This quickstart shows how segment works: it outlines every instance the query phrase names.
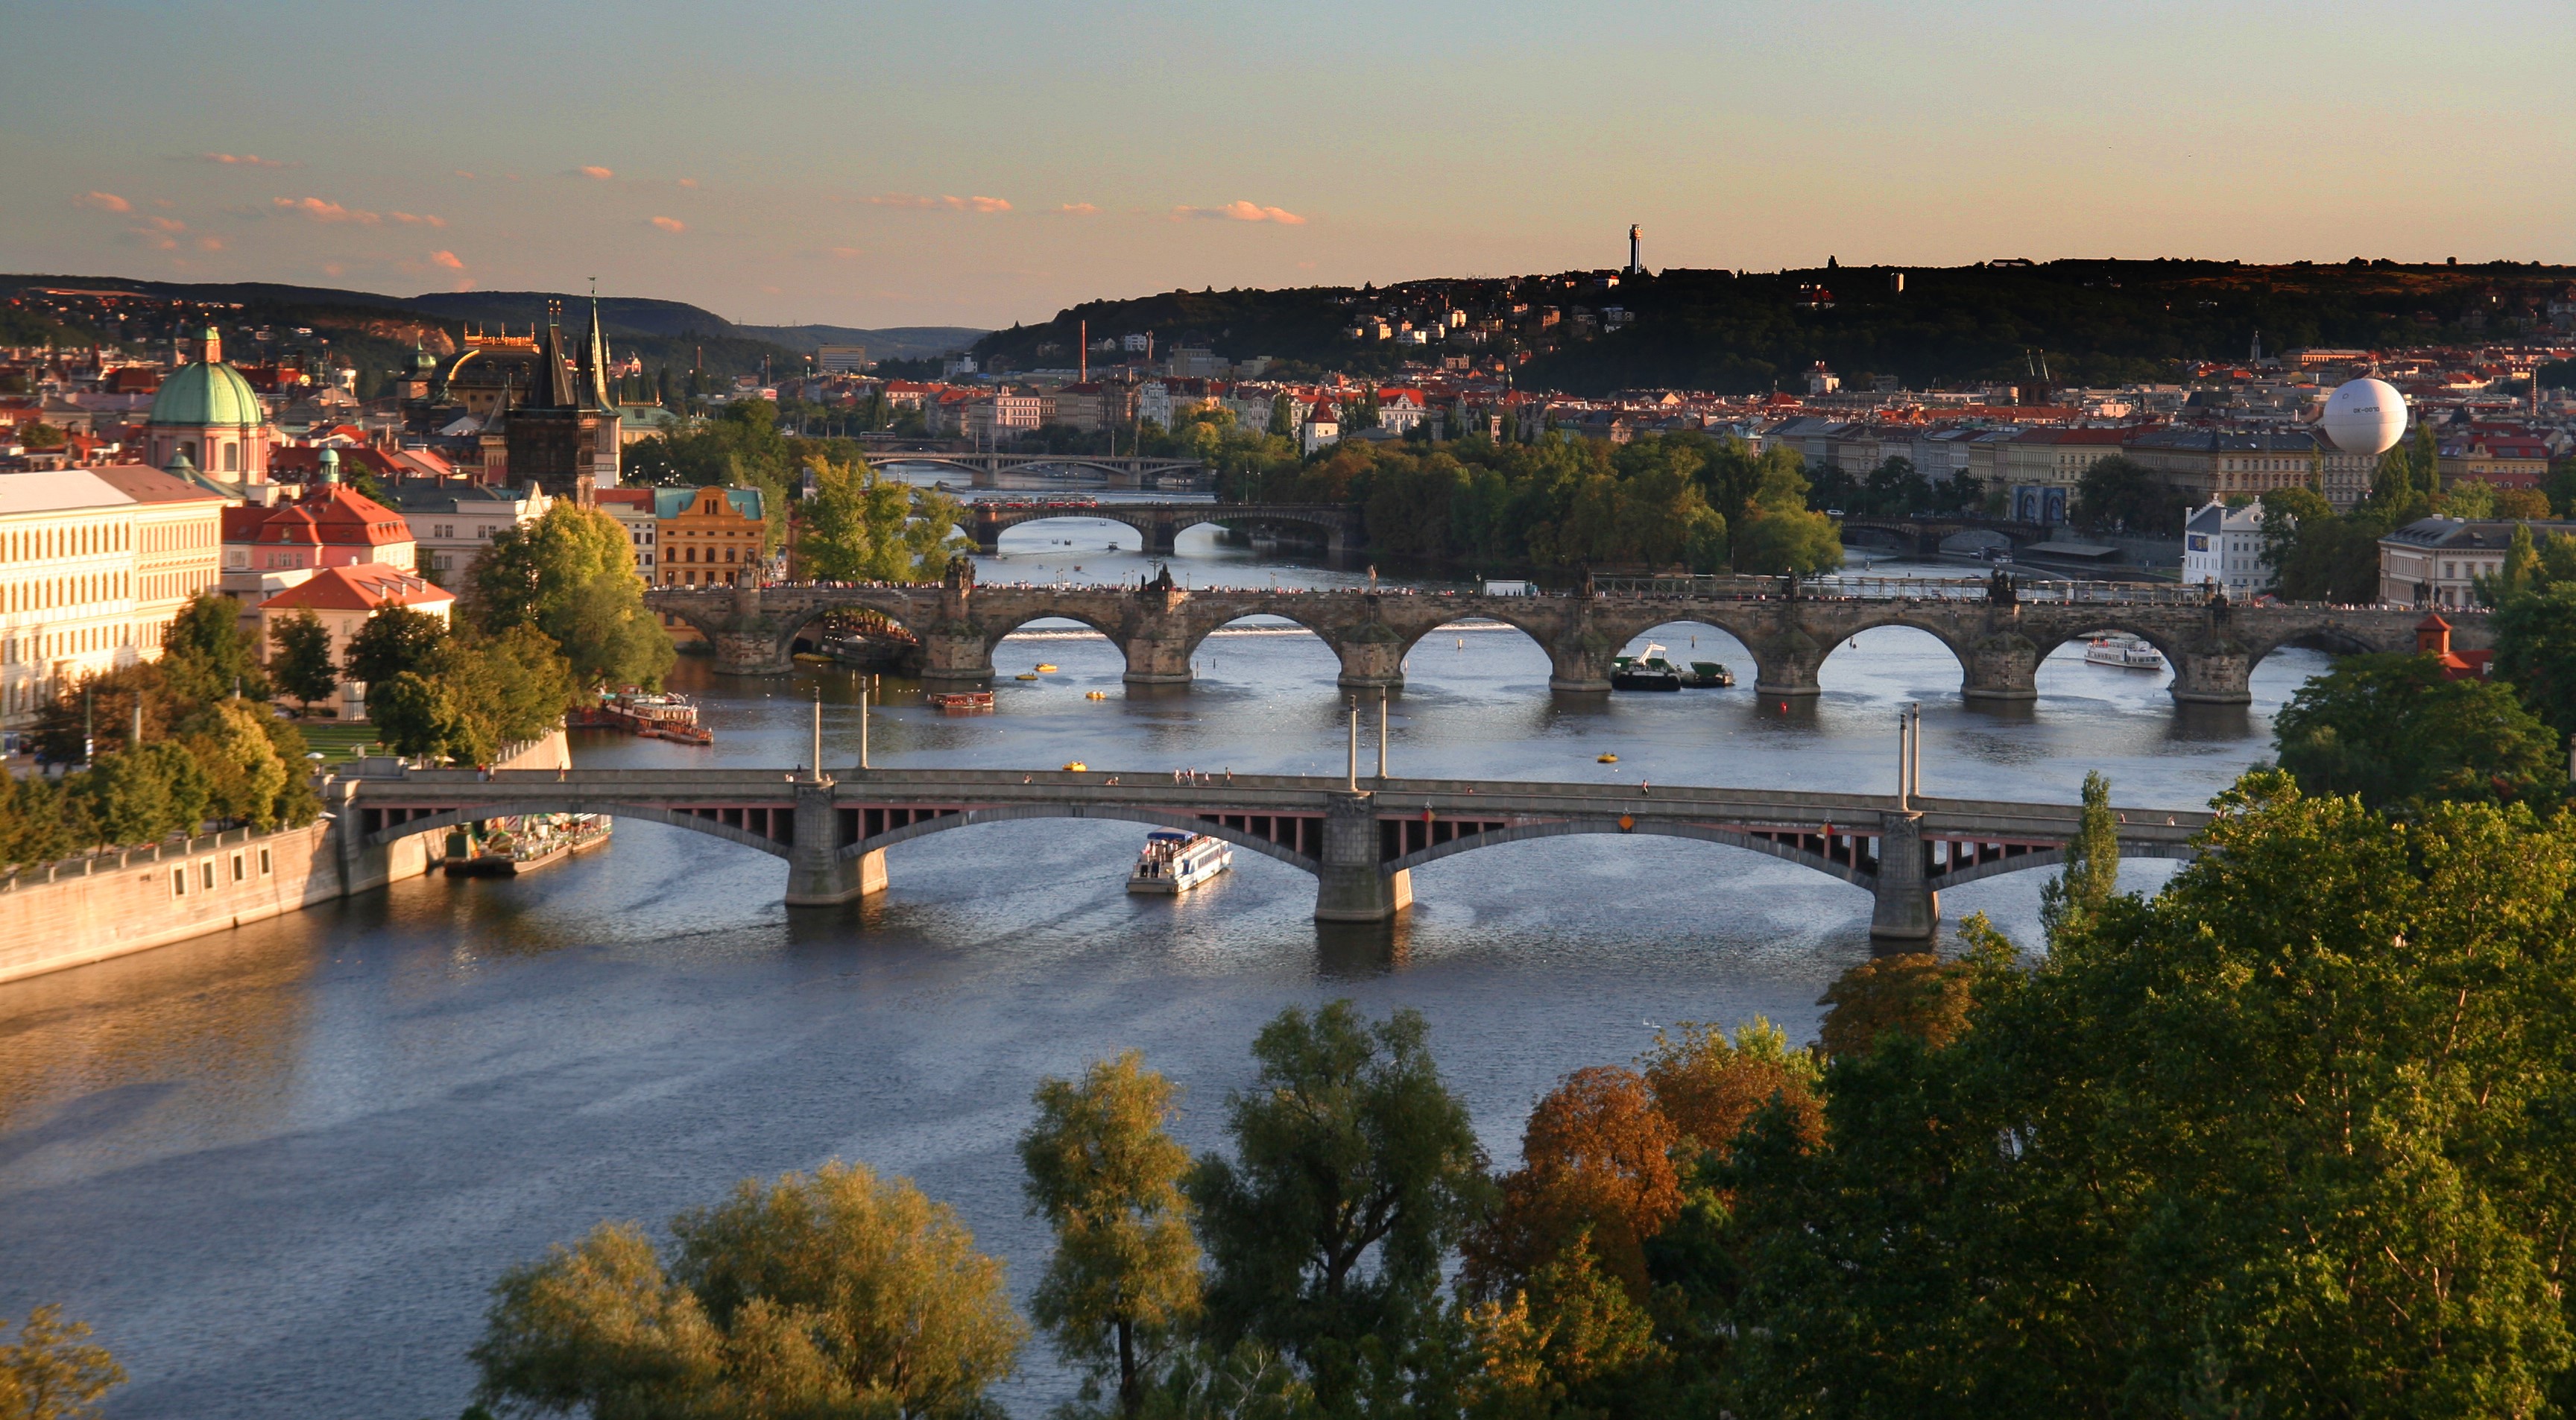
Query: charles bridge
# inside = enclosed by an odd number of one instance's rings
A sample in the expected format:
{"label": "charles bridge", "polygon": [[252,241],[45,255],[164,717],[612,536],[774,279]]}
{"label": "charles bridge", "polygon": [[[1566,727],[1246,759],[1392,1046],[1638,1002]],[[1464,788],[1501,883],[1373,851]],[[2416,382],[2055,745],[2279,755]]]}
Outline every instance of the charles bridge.
{"label": "charles bridge", "polygon": [[1360,511],[1347,505],[1260,504],[1197,502],[1022,503],[984,498],[968,505],[965,526],[980,553],[995,553],[1002,530],[1027,522],[1076,517],[1118,522],[1141,532],[1148,555],[1171,556],[1178,534],[1200,524],[1217,524],[1231,529],[1291,527],[1335,556],[1359,545],[1364,533]]}
{"label": "charles bridge", "polygon": [[[1056,617],[1090,626],[1121,648],[1130,685],[1187,684],[1199,643],[1220,626],[1248,617],[1277,617],[1312,630],[1340,660],[1339,686],[1349,690],[1400,689],[1409,649],[1441,626],[1467,619],[1497,620],[1527,633],[1551,658],[1550,688],[1562,692],[1607,692],[1612,661],[1632,639],[1659,626],[1690,621],[1734,635],[1751,656],[1758,695],[1781,700],[1818,695],[1821,663],[1860,631],[1893,626],[1925,631],[1946,646],[1963,666],[1962,697],[1984,703],[2034,700],[2038,665],[2058,645],[2103,632],[2131,633],[2154,646],[2173,668],[2172,696],[2183,704],[2248,704],[2250,673],[2271,651],[2296,644],[2340,653],[2413,650],[2421,612],[2402,608],[2233,603],[2166,585],[2099,583],[1930,582],[1717,577],[1600,579],[1575,592],[1550,595],[1417,594],[1394,590],[1186,589],[1165,576],[1141,586],[978,586],[961,558],[940,585],[788,585],[655,589],[645,599],[654,610],[692,625],[708,638],[725,673],[770,674],[788,671],[799,638],[819,639],[818,624],[835,613],[873,613],[919,638],[925,686],[954,689],[990,683],[997,643],[1027,622]],[[2492,644],[2483,613],[2453,612],[2456,646]]]}
{"label": "charles bridge", "polygon": [[[1901,950],[1936,933],[1940,890],[1999,874],[2058,865],[2079,824],[2077,807],[1925,798],[1911,790],[1874,795],[1667,786],[1383,778],[1358,773],[1355,727],[1352,771],[1345,777],[943,769],[476,770],[407,768],[340,778],[328,785],[345,882],[379,885],[403,840],[491,817],[539,813],[596,813],[673,825],[786,860],[789,906],[841,904],[887,887],[886,850],[929,835],[993,823],[1055,818],[1117,821],[1207,834],[1315,875],[1319,921],[1389,921],[1412,902],[1411,871],[1459,853],[1525,840],[1583,833],[1675,837],[1734,847],[1795,863],[1873,894],[1872,936]],[[2131,857],[2191,858],[2206,812],[2118,809],[2120,851]]]}

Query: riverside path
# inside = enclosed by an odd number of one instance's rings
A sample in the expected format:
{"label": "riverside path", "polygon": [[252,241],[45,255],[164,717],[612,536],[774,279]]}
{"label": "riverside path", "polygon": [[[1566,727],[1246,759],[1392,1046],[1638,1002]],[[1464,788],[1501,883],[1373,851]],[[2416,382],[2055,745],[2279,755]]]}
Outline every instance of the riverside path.
{"label": "riverside path", "polygon": [[[834,612],[872,612],[919,638],[926,686],[989,685],[999,640],[1032,620],[1063,618],[1097,629],[1121,649],[1130,684],[1187,684],[1198,645],[1218,627],[1246,617],[1278,617],[1312,630],[1340,660],[1339,685],[1348,689],[1401,688],[1405,656],[1422,638],[1444,625],[1473,618],[1502,622],[1527,633],[1551,658],[1550,688],[1566,692],[1607,692],[1612,659],[1636,636],[1663,624],[1693,622],[1725,631],[1743,644],[1755,665],[1754,689],[1766,699],[1817,696],[1821,664],[1862,630],[1899,625],[1930,633],[1957,657],[1969,701],[2010,702],[2036,699],[2036,669],[2054,647],[2105,631],[2133,634],[2153,645],[2171,665],[2176,702],[2249,704],[2251,671],[2273,650],[2296,644],[2342,653],[2416,650],[2420,609],[2235,603],[2167,585],[2123,583],[1829,579],[1806,583],[1767,577],[1602,578],[1575,592],[1535,597],[1359,590],[1182,589],[1165,574],[1140,586],[978,586],[961,557],[941,584],[788,585],[652,589],[647,605],[698,629],[715,647],[718,670],[741,675],[788,671],[797,640]],[[2452,612],[2454,644],[2478,648],[2492,642],[2482,612]]]}
{"label": "riverside path", "polygon": [[[1343,777],[946,769],[841,769],[819,774],[799,769],[537,770],[410,769],[338,779],[330,785],[348,883],[384,882],[383,862],[402,839],[485,818],[528,813],[599,813],[673,825],[785,860],[788,905],[833,905],[884,889],[886,849],[923,837],[1000,822],[1047,818],[1111,820],[1205,833],[1315,875],[1319,921],[1388,921],[1411,903],[1411,870],[1463,852],[1540,837],[1604,834],[1692,839],[1785,859],[1873,894],[1872,937],[1895,944],[1926,941],[1938,927],[1938,891],[1998,874],[2060,864],[2080,811],[2065,805],[1701,787]],[[2206,812],[2120,809],[2119,846],[2128,856],[2189,858]]]}

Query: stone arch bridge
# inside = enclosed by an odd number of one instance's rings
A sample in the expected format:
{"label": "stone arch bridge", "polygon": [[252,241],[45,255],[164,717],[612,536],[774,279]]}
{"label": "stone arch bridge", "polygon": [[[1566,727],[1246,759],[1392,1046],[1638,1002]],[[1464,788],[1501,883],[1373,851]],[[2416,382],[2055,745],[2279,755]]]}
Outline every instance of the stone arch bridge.
{"label": "stone arch bridge", "polygon": [[1287,526],[1298,529],[1336,556],[1360,544],[1364,531],[1358,510],[1344,505],[1222,504],[1208,502],[1018,503],[987,499],[970,504],[966,527],[979,552],[994,553],[1002,530],[1021,524],[1060,518],[1091,518],[1118,522],[1141,532],[1148,555],[1170,556],[1174,551],[1178,534],[1192,527],[1212,523],[1230,528]]}
{"label": "stone arch bridge", "polygon": [[[1953,600],[1908,593],[1809,596],[1770,578],[1680,578],[1670,590],[1613,591],[1590,595],[1496,596],[1331,590],[1183,589],[1164,581],[1142,587],[984,587],[955,574],[942,585],[830,586],[804,584],[652,590],[647,604],[696,627],[714,643],[721,671],[766,675],[790,669],[795,638],[835,610],[873,611],[920,637],[928,686],[989,685],[999,640],[1030,621],[1062,617],[1099,630],[1123,651],[1130,684],[1186,684],[1197,647],[1216,628],[1251,615],[1283,618],[1313,631],[1340,660],[1339,686],[1350,690],[1402,687],[1405,654],[1436,628],[1470,617],[1501,621],[1528,634],[1550,656],[1552,690],[1606,692],[1612,660],[1632,638],[1664,623],[1697,622],[1736,636],[1752,656],[1756,692],[1777,699],[1815,696],[1823,660],[1860,631],[1895,625],[1925,631],[1958,657],[1967,700],[2005,703],[2036,699],[2036,667],[2059,644],[2102,631],[2133,633],[2156,647],[2175,670],[2171,691],[2178,703],[2246,704],[2252,669],[2274,650],[2296,644],[2342,653],[2413,650],[2420,611],[2297,604],[2240,606],[2194,599],[2171,588],[2055,583],[2066,590]],[[2483,613],[2454,613],[2456,645],[2476,647],[2492,643]]]}
{"label": "stone arch bridge", "polygon": [[[883,890],[886,849],[919,838],[984,824],[1043,818],[1101,819],[1206,833],[1315,875],[1319,921],[1387,921],[1412,902],[1411,870],[1469,851],[1528,839],[1583,834],[1685,838],[1760,853],[1834,877],[1873,894],[1872,936],[1894,944],[1921,943],[1937,930],[1940,890],[1999,874],[2058,865],[2079,824],[2075,806],[1720,788],[1286,776],[1202,776],[1188,783],[1167,774],[946,769],[848,770],[819,775],[803,770],[420,770],[334,781],[335,832],[349,883],[382,883],[400,841],[479,819],[542,812],[598,813],[669,824],[786,860],[788,905],[830,905]],[[2131,857],[2190,858],[2206,812],[2118,809],[2120,850]]]}

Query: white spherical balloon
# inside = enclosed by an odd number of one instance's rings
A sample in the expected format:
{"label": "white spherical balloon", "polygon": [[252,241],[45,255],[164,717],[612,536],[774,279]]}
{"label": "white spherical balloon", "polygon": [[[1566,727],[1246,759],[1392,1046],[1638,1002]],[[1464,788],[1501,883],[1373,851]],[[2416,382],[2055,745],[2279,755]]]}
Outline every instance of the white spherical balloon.
{"label": "white spherical balloon", "polygon": [[2375,456],[2394,446],[2406,429],[2408,413],[2403,395],[2388,382],[2365,377],[2342,384],[2329,397],[2321,423],[2326,436],[2339,449],[2349,454]]}

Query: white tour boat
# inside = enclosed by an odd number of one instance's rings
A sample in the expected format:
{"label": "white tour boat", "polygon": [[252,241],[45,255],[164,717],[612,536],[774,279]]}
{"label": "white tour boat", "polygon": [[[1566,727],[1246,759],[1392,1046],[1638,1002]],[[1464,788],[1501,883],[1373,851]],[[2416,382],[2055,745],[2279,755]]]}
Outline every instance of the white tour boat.
{"label": "white tour boat", "polygon": [[2087,646],[2086,657],[2088,663],[2130,669],[2160,671],[2165,668],[2164,658],[2152,645],[2131,634],[2094,638]]}
{"label": "white tour boat", "polygon": [[1178,894],[1209,880],[1231,868],[1232,848],[1224,841],[1200,834],[1160,830],[1150,833],[1126,884],[1131,893]]}

